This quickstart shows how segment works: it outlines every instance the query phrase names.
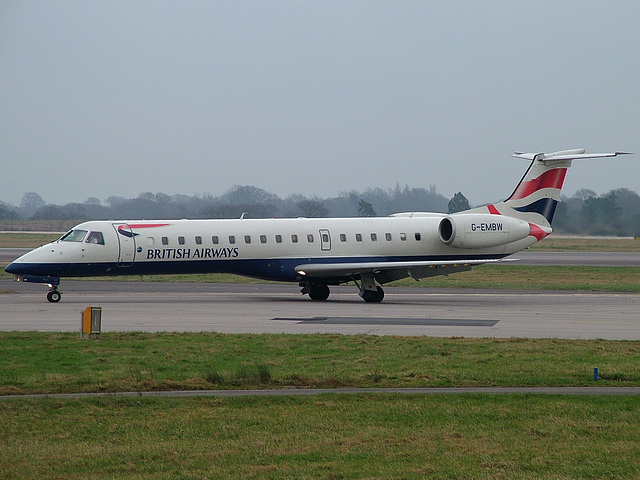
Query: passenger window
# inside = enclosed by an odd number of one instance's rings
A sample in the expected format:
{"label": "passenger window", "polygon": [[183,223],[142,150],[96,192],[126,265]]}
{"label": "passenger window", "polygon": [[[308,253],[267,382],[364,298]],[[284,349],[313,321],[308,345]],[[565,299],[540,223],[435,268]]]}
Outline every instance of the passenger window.
{"label": "passenger window", "polygon": [[392,241],[392,237],[391,233],[385,233],[385,239],[388,241]]}
{"label": "passenger window", "polygon": [[88,232],[85,230],[72,230],[65,234],[62,238],[61,236],[60,241],[69,242],[82,242],[84,238]]}
{"label": "passenger window", "polygon": [[292,243],[297,243],[298,241],[298,235],[294,234],[292,234],[291,237]]}
{"label": "passenger window", "polygon": [[87,243],[104,245],[104,238],[102,232],[91,232],[88,236],[86,242]]}
{"label": "passenger window", "polygon": [[229,238],[229,243],[231,244],[235,244],[236,240],[234,235],[230,235]]}
{"label": "passenger window", "polygon": [[155,239],[152,237],[147,237],[147,245],[151,247],[155,245]]}
{"label": "passenger window", "polygon": [[282,236],[278,234],[276,236],[275,234],[275,239],[276,243],[282,243]]}
{"label": "passenger window", "polygon": [[202,243],[202,237],[200,236],[196,236],[195,238],[195,242],[197,245],[201,245]]}
{"label": "passenger window", "polygon": [[327,233],[323,233],[322,236],[322,242],[324,242],[326,243],[330,241],[329,239],[329,235]]}
{"label": "passenger window", "polygon": [[375,233],[371,233],[370,236],[371,237],[371,241],[373,241],[373,242],[377,241],[377,234]]}
{"label": "passenger window", "polygon": [[212,243],[216,245],[219,244],[219,237],[217,236],[212,236]]}
{"label": "passenger window", "polygon": [[416,232],[415,235],[415,239],[416,241],[420,241],[421,239],[421,234],[418,232]]}
{"label": "passenger window", "polygon": [[179,246],[180,245],[184,245],[185,243],[185,238],[183,236],[179,236],[178,239]]}
{"label": "passenger window", "polygon": [[406,233],[400,233],[400,240],[402,241],[406,241],[407,238]]}
{"label": "passenger window", "polygon": [[249,235],[245,235],[244,238],[244,240],[246,244],[250,244],[251,242],[251,237]]}
{"label": "passenger window", "polygon": [[267,239],[266,235],[260,235],[260,241],[262,244],[266,244],[267,243]]}
{"label": "passenger window", "polygon": [[346,234],[340,234],[340,241],[342,242],[346,242],[347,238]]}
{"label": "passenger window", "polygon": [[358,234],[355,234],[356,241],[358,242],[362,242],[362,235],[360,233],[356,233]]}
{"label": "passenger window", "polygon": [[169,243],[168,237],[162,237],[161,242],[162,240],[162,245],[167,246]]}
{"label": "passenger window", "polygon": [[309,243],[313,243],[314,241],[314,236],[311,234],[307,234],[307,239]]}

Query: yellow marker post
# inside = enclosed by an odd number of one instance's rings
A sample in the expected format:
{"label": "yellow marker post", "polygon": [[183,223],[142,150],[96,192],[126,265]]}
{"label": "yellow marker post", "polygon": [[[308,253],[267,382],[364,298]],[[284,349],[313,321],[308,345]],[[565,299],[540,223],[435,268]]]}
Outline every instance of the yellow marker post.
{"label": "yellow marker post", "polygon": [[99,335],[101,332],[101,321],[102,307],[95,307],[89,306],[82,312],[81,317],[81,330],[82,338],[92,338],[93,335]]}

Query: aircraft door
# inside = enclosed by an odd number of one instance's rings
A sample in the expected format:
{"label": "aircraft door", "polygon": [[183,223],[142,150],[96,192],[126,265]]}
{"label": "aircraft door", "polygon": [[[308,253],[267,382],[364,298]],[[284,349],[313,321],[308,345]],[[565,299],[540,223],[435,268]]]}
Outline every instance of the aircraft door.
{"label": "aircraft door", "polygon": [[324,251],[330,251],[331,249],[331,239],[330,234],[328,229],[320,229],[319,231],[321,243],[321,250]]}
{"label": "aircraft door", "polygon": [[134,261],[136,245],[135,244],[135,235],[129,225],[124,223],[120,224],[114,223],[113,226],[116,231],[119,244],[119,250],[117,263],[118,267],[129,267],[133,265]]}

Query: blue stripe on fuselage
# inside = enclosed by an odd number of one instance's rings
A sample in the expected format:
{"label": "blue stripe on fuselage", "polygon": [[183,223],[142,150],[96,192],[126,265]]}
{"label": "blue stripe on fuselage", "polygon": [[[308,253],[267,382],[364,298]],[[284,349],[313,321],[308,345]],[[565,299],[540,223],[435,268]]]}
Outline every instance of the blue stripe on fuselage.
{"label": "blue stripe on fuselage", "polygon": [[356,257],[310,257],[294,258],[248,259],[166,261],[146,261],[134,262],[131,266],[121,267],[114,262],[94,263],[14,263],[8,266],[6,272],[14,274],[23,274],[56,277],[81,277],[137,275],[178,274],[227,273],[269,280],[282,281],[297,281],[299,276],[294,270],[299,265],[308,264],[367,263],[429,261],[447,261],[503,258],[504,254],[457,256],[378,256]]}

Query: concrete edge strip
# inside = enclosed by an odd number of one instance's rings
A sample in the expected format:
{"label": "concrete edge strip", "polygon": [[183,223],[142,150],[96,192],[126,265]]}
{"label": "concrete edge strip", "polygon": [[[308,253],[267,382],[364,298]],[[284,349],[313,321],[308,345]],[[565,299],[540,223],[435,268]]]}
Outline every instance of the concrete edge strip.
{"label": "concrete edge strip", "polygon": [[56,399],[67,399],[113,397],[170,397],[174,398],[187,397],[228,397],[265,396],[304,396],[330,394],[412,394],[416,395],[459,394],[517,394],[594,396],[599,395],[640,396],[640,387],[462,387],[442,388],[435,387],[431,388],[365,388],[307,389],[303,388],[236,390],[205,390],[171,391],[125,392],[98,392],[80,393],[48,394],[0,395],[0,400],[37,399],[49,398]]}

